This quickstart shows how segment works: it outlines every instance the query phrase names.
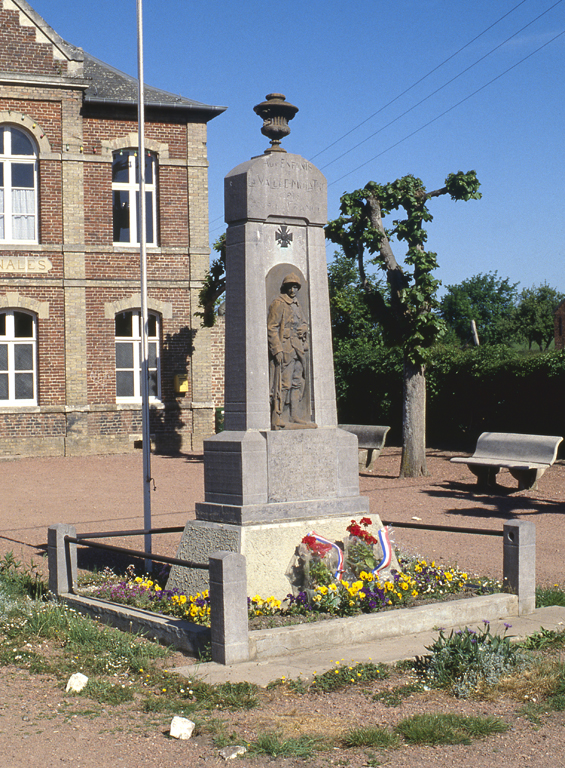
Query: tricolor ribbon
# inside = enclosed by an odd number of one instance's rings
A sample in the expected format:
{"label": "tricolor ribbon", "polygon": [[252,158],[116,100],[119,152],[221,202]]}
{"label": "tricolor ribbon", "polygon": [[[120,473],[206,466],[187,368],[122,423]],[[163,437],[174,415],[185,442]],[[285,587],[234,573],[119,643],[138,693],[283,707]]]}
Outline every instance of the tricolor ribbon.
{"label": "tricolor ribbon", "polygon": [[392,558],[392,547],[389,539],[388,528],[384,527],[377,532],[379,542],[381,546],[383,554],[383,558],[376,568],[372,571],[373,575],[377,575],[379,571],[389,566]]}
{"label": "tricolor ribbon", "polygon": [[343,551],[339,546],[339,545],[322,536],[312,531],[307,535],[313,538],[317,541],[323,544],[328,545],[335,549],[337,553],[338,557],[338,563],[337,568],[334,574],[334,578],[337,580],[341,580],[343,572],[344,555]]}

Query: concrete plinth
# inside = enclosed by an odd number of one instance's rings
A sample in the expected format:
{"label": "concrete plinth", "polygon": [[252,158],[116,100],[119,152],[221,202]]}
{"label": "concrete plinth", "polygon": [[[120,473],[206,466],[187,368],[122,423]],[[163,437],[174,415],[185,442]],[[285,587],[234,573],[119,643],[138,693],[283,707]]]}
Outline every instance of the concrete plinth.
{"label": "concrete plinth", "polygon": [[[209,554],[218,549],[236,552],[245,556],[247,568],[247,594],[250,598],[257,593],[265,598],[271,596],[282,599],[291,591],[291,584],[285,574],[293,559],[297,548],[305,536],[313,531],[333,541],[342,542],[347,535],[346,529],[352,516],[348,514],[339,516],[288,521],[283,523],[265,523],[242,526],[199,520],[187,522],[177,556],[195,562],[207,562]],[[173,566],[167,586],[168,590],[176,588],[187,594],[193,594],[208,588],[208,576],[206,572]],[[382,526],[380,519],[372,515],[373,526],[369,530],[375,535]],[[361,505],[365,502],[366,507],[353,514],[357,517],[368,514],[368,501],[359,497]]]}

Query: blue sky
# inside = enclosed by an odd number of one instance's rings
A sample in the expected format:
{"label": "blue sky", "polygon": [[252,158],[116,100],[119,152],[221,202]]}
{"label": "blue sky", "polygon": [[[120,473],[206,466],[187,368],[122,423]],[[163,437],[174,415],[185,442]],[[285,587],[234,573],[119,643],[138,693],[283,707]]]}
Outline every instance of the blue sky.
{"label": "blue sky", "polygon": [[[480,272],[496,271],[525,287],[546,282],[565,293],[565,233],[562,192],[565,112],[565,33],[565,20],[565,0],[425,0],[354,0],[310,0],[267,3],[254,0],[144,0],[145,82],[209,104],[226,105],[228,110],[209,124],[209,180],[211,240],[223,232],[223,178],[235,165],[263,152],[269,142],[260,134],[261,121],[251,109],[271,92],[281,92],[300,110],[291,124],[292,133],[283,143],[287,150],[313,160],[328,178],[328,216],[338,216],[340,195],[374,181],[383,183],[411,173],[421,178],[429,190],[441,187],[448,172],[475,169],[482,184],[483,200],[457,204],[443,197],[430,201],[434,220],[428,227],[428,247],[438,253],[438,278],[450,285]],[[63,38],[134,77],[137,72],[135,0],[32,0],[31,5]]]}

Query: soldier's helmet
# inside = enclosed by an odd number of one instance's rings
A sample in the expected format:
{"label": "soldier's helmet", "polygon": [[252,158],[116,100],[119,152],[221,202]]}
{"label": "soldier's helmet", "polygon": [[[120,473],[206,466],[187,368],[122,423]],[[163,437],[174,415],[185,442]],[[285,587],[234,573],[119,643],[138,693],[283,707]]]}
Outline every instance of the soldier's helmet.
{"label": "soldier's helmet", "polygon": [[282,282],[282,286],[290,284],[296,284],[301,289],[301,280],[299,276],[295,273],[290,273],[285,276]]}

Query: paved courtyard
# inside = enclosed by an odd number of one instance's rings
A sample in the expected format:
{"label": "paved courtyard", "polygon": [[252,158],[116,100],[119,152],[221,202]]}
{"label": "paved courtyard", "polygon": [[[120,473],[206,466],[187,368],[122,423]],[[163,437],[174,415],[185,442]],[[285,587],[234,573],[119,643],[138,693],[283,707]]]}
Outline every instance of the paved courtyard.
{"label": "paved courtyard", "polygon": [[[391,446],[378,460],[374,472],[361,475],[361,492],[370,498],[371,514],[379,514],[384,521],[400,521],[501,530],[505,520],[518,518],[536,523],[537,543],[537,579],[542,584],[565,583],[565,524],[565,462],[559,460],[542,478],[537,491],[517,491],[515,480],[505,471],[499,475],[501,486],[497,494],[477,493],[473,476],[464,465],[449,464],[450,453],[429,451],[430,478],[399,480],[400,450]],[[59,522],[74,524],[79,532],[143,528],[142,455],[117,456],[28,458],[0,461],[4,489],[0,499],[0,556],[10,551],[28,563],[32,560],[43,568],[48,525]],[[187,454],[174,457],[152,456],[152,467],[155,489],[151,494],[153,526],[181,526],[194,515],[195,502],[204,499],[202,456]],[[502,545],[500,539],[492,537],[399,529],[392,533],[397,546],[443,562],[456,563],[471,572],[501,577],[502,569]],[[154,536],[153,552],[174,556],[180,534]],[[115,539],[110,543],[141,549],[143,538]]]}

